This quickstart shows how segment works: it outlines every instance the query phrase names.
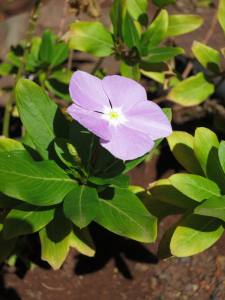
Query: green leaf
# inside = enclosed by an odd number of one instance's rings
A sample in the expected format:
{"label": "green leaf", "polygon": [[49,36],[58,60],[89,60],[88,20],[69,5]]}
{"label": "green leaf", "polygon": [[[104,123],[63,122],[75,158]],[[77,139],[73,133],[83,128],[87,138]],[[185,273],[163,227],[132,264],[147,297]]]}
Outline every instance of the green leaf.
{"label": "green leaf", "polygon": [[169,180],[176,189],[188,197],[194,200],[199,202],[203,201],[203,200],[213,196],[220,196],[220,191],[218,186],[212,181],[208,179],[198,175],[189,174],[185,174],[179,173],[180,174],[175,174],[170,177]]}
{"label": "green leaf", "polygon": [[113,32],[115,37],[122,37],[122,27],[123,19],[126,9],[126,4],[125,6],[126,1],[124,0],[114,0],[113,3],[110,13],[110,16],[113,27]]}
{"label": "green leaf", "polygon": [[139,81],[141,76],[140,71],[139,65],[138,64],[134,65],[129,65],[122,61],[120,65],[120,71],[121,75],[126,77],[131,78],[137,81]]}
{"label": "green leaf", "polygon": [[182,48],[176,47],[166,47],[162,48],[151,48],[147,56],[144,56],[142,59],[143,62],[152,63],[166,62],[166,61],[175,57],[176,56],[184,53],[184,51]]}
{"label": "green leaf", "polygon": [[51,223],[50,223],[44,228],[39,232],[41,244],[41,258],[49,263],[54,270],[59,269],[65,260],[69,251],[71,234],[71,224],[65,217],[60,207],[56,212],[55,216]]}
{"label": "green leaf", "polygon": [[190,215],[183,219],[176,228],[173,234],[170,244],[171,253],[178,257],[184,257],[193,255],[202,252],[210,247],[220,238],[224,231],[224,229],[219,220],[212,218],[203,216],[195,215]]}
{"label": "green leaf", "polygon": [[223,221],[225,221],[225,196],[219,197],[214,196],[209,199],[205,200],[205,201],[195,208],[194,213],[200,215],[208,216],[217,218]]}
{"label": "green leaf", "polygon": [[20,150],[24,150],[24,148],[23,144],[16,140],[4,137],[1,137],[0,135],[0,152],[9,151]]}
{"label": "green leaf", "polygon": [[219,143],[218,139],[215,133],[210,130],[206,128],[201,127],[196,129],[194,140],[194,148],[195,154],[198,159],[203,170],[206,176],[210,179],[216,182],[219,186],[223,193],[225,193],[225,174],[221,165],[218,151]]}
{"label": "green leaf", "polygon": [[184,208],[192,208],[197,205],[195,201],[194,201],[190,198],[186,196],[180,191],[175,188],[171,183],[169,179],[161,179],[159,180],[158,180],[150,186],[150,191],[153,197],[158,199],[163,202],[179,207]]}
{"label": "green leaf", "polygon": [[194,139],[192,135],[186,132],[182,131],[173,131],[173,132],[167,139],[170,149],[178,162],[189,172],[192,173],[202,175],[202,170],[200,165],[197,159],[196,158],[194,151]]}
{"label": "green leaf", "polygon": [[140,20],[147,12],[148,4],[148,0],[126,0],[126,2],[127,8],[132,17],[136,19],[136,20]]}
{"label": "green leaf", "polygon": [[7,195],[24,201],[37,206],[46,206],[55,204],[61,202],[67,193],[73,189],[75,182],[67,176],[61,168],[53,161],[45,161],[37,162],[31,159],[31,157],[25,151],[19,150],[21,151],[0,152],[0,191]]}
{"label": "green leaf", "polygon": [[217,17],[220,24],[225,34],[225,0],[219,0],[218,12]]}
{"label": "green leaf", "polygon": [[20,202],[22,201],[17,200],[7,196],[0,192],[0,208],[5,209],[10,209],[14,208],[22,203]]}
{"label": "green leaf", "polygon": [[220,145],[219,146],[218,153],[220,164],[224,173],[225,173],[225,141],[221,141]]}
{"label": "green leaf", "polygon": [[95,217],[97,213],[98,197],[96,189],[83,185],[81,186],[77,185],[69,194],[67,194],[64,200],[64,212],[67,218],[69,219],[76,225],[80,228],[83,228],[87,226]]}
{"label": "green leaf", "polygon": [[97,56],[102,57],[112,54],[113,50],[113,40],[111,35],[109,31],[104,27],[102,23],[98,22],[76,22],[71,25],[69,35],[69,46],[71,49],[78,50],[90,53]]}
{"label": "green leaf", "polygon": [[20,67],[22,62],[21,60],[21,56],[17,55],[16,51],[13,50],[9,52],[6,57],[6,60],[12,63],[15,67],[19,68]]}
{"label": "green leaf", "polygon": [[1,63],[0,66],[0,76],[6,76],[10,74],[13,68],[13,65],[8,63]]}
{"label": "green leaf", "polygon": [[79,163],[76,158],[77,154],[77,152],[75,155],[71,155],[70,151],[69,150],[70,147],[73,147],[73,149],[75,149],[72,145],[68,143],[68,141],[64,139],[60,138],[56,138],[54,144],[54,148],[56,153],[58,157],[64,164],[70,168],[81,165],[80,164],[80,160]]}
{"label": "green leaf", "polygon": [[137,47],[135,48],[140,49],[140,39],[138,31],[132,18],[128,12],[127,12],[124,19],[122,29],[122,33],[123,39],[127,46],[130,48]]}
{"label": "green leaf", "polygon": [[21,235],[25,235],[33,233],[38,231],[48,224],[52,220],[54,216],[54,208],[43,208],[26,204],[22,204],[11,210],[5,219],[4,224],[3,234],[5,239],[10,239]]}
{"label": "green leaf", "polygon": [[[85,169],[89,169],[89,162],[90,158],[89,156],[91,149],[91,145],[93,141],[94,137],[94,136],[83,127],[79,124],[74,122],[71,124],[69,136],[70,136],[69,142],[73,145],[77,152],[78,153],[74,155],[77,156],[77,161],[81,161]],[[102,162],[102,158],[100,154],[101,160]],[[98,157],[97,160],[98,162]]]}
{"label": "green leaf", "polygon": [[116,187],[127,188],[129,185],[129,180],[130,180],[129,176],[123,175],[118,175],[118,176],[111,178],[92,177],[91,176],[88,180],[92,183],[93,183],[97,185],[110,185],[114,187]]}
{"label": "green leaf", "polygon": [[41,60],[45,63],[46,63],[50,64],[52,61],[53,55],[54,41],[54,37],[51,31],[47,30],[43,33],[42,40],[40,47],[39,55]]}
{"label": "green leaf", "polygon": [[64,82],[57,81],[59,80],[52,78],[47,79],[49,80],[45,80],[44,85],[45,83],[46,88],[54,95],[60,98],[61,99],[68,101],[66,102],[71,102],[71,98],[69,94],[68,83],[66,84],[62,83]]}
{"label": "green leaf", "polygon": [[53,72],[49,78],[52,79],[54,79],[58,81],[67,85],[68,85],[72,76],[72,74],[71,70],[65,69],[66,68],[58,70],[54,72]]}
{"label": "green leaf", "polygon": [[155,47],[159,45],[160,43],[166,36],[168,28],[168,14],[166,10],[162,10],[160,13],[147,29],[142,35],[141,40],[141,47],[142,55],[147,55],[150,51],[150,49]]}
{"label": "green leaf", "polygon": [[176,0],[153,0],[153,2],[156,6],[163,7],[170,4],[175,4],[176,2]]}
{"label": "green leaf", "polygon": [[[17,107],[23,124],[30,138],[41,154],[46,160],[48,157],[48,147],[55,137],[55,124],[56,118],[64,119],[59,111],[56,104],[52,101],[49,98],[39,86],[33,82],[29,80],[24,79],[20,79],[16,87],[16,93]],[[63,121],[58,119],[58,124],[61,123],[59,127],[62,127]]]}
{"label": "green leaf", "polygon": [[154,80],[155,81],[161,83],[162,85],[165,79],[165,77],[164,73],[160,72],[158,72],[146,71],[142,69],[140,70],[141,74],[142,74],[147,77]]}
{"label": "green leaf", "polygon": [[95,247],[92,240],[91,236],[87,228],[80,229],[75,226],[73,226],[73,230],[71,231],[70,240],[70,246],[76,249],[81,253],[84,255],[91,257],[93,257],[95,254]]}
{"label": "green leaf", "polygon": [[194,151],[197,158],[205,174],[207,174],[207,165],[209,157],[209,155],[213,148],[218,148],[219,144],[219,143],[218,139],[215,133],[208,129],[203,127],[200,127],[195,130],[194,143]]}
{"label": "green leaf", "polygon": [[193,31],[200,27],[203,23],[203,19],[199,16],[195,15],[184,15],[180,14],[182,15],[170,15],[169,18],[169,22],[167,34],[167,37],[182,35]]}
{"label": "green leaf", "polygon": [[156,218],[151,215],[138,198],[130,191],[126,189],[122,189],[116,188],[112,200],[107,200],[99,199],[99,204],[95,221],[102,226],[111,231],[115,233],[138,241],[143,242],[153,242],[156,238]]}
{"label": "green leaf", "polygon": [[190,77],[184,80],[179,83],[173,88],[171,90],[168,95],[168,99],[174,102],[184,106],[190,106],[197,105],[201,103],[207,99],[214,91],[214,85],[208,82],[205,78],[203,72],[198,74]]}
{"label": "green leaf", "polygon": [[199,42],[195,41],[192,46],[192,51],[194,55],[201,64],[206,68],[212,71],[213,72],[219,72],[220,70],[221,57],[219,52],[216,50]]}
{"label": "green leaf", "polygon": [[26,59],[26,67],[25,65],[26,70],[30,72],[34,72],[37,67],[41,65],[42,62],[40,60],[39,54],[41,43],[42,41],[40,37],[34,37],[31,42],[31,47],[30,51],[27,56]]}
{"label": "green leaf", "polygon": [[54,67],[59,65],[65,61],[68,57],[69,51],[68,47],[65,43],[61,42],[61,43],[56,44],[53,49],[53,54],[51,60],[51,67]]}

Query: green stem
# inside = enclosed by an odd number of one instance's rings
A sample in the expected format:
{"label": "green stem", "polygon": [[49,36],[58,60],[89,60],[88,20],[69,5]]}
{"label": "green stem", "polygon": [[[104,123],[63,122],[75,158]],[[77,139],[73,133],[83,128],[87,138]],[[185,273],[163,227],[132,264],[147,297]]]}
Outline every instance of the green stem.
{"label": "green stem", "polygon": [[10,97],[6,105],[3,118],[3,128],[2,132],[3,136],[8,137],[9,135],[10,120],[15,96],[15,87],[17,82],[24,72],[24,68],[26,63],[26,57],[28,53],[30,45],[31,40],[35,29],[38,17],[38,13],[40,8],[41,2],[41,0],[36,0],[29,22],[27,34],[27,43],[22,60],[15,79],[15,84]]}
{"label": "green stem", "polygon": [[94,145],[95,143],[95,137],[96,136],[92,135],[90,147],[88,159],[87,172],[88,178],[90,174],[91,164],[92,158]]}
{"label": "green stem", "polygon": [[95,74],[95,72],[99,69],[101,65],[104,60],[105,59],[101,57],[101,59],[100,57],[94,66],[91,72],[91,74]]}

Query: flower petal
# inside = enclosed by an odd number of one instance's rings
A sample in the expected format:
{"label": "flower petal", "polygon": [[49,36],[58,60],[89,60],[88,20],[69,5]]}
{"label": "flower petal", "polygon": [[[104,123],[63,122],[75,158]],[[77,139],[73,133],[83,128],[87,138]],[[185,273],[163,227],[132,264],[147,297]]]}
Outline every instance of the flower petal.
{"label": "flower petal", "polygon": [[69,87],[70,95],[72,99],[75,103],[76,104],[88,110],[96,111],[100,111],[102,112],[105,106],[109,106],[110,107],[109,101],[102,87],[102,80],[94,76],[82,71],[75,71],[71,79]]}
{"label": "flower petal", "polygon": [[111,75],[113,76],[106,76],[102,81],[103,88],[105,92],[109,98],[113,107],[122,107],[124,111],[130,108],[134,105],[141,101],[143,101],[147,100],[147,97],[145,89],[139,84],[135,81],[131,79],[116,75]]}
{"label": "flower petal", "polygon": [[171,125],[167,118],[159,106],[153,102],[149,101],[142,101],[131,108],[126,114],[128,121],[126,124],[127,127],[143,132],[148,135],[154,140],[165,137],[169,136],[172,132]]}
{"label": "flower petal", "polygon": [[68,107],[67,111],[71,116],[74,119],[90,131],[101,138],[108,140],[109,140],[111,136],[111,131],[110,133],[108,122],[105,120],[101,118],[101,114],[84,109],[83,108],[76,105],[77,104],[72,104],[72,105]]}
{"label": "flower petal", "polygon": [[154,143],[149,136],[141,132],[136,131],[125,126],[121,125],[116,127],[112,126],[110,128],[112,136],[110,141],[100,140],[101,145],[105,148],[112,154],[116,157],[122,160],[130,160],[135,159],[143,155],[149,151],[153,147]]}

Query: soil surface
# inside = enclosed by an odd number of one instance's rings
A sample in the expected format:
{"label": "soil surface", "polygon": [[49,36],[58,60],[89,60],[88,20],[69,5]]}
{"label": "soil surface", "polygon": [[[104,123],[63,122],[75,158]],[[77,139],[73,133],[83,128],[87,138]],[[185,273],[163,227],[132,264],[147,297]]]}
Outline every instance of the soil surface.
{"label": "soil surface", "polygon": [[[24,265],[19,263],[15,269],[4,266],[0,269],[0,300],[60,300],[64,299],[73,300],[121,300],[125,299],[134,300],[172,300],[176,299],[183,300],[220,300],[225,299],[225,236],[216,245],[203,253],[193,257],[177,259],[173,258],[159,261],[156,254],[158,245],[144,245],[118,237],[97,227],[92,228],[97,251],[95,258],[87,258],[72,250],[60,271],[53,271],[46,265],[36,266],[31,270],[27,271]],[[1,48],[0,55],[3,58],[10,45],[15,44],[25,36],[27,21],[33,1],[27,0],[14,1],[0,1],[0,18],[1,22],[0,31]],[[56,32],[64,32],[70,22],[76,19],[91,19],[90,12],[82,12],[76,17],[74,11],[68,10],[64,0],[45,0],[41,10],[37,33],[46,28],[51,28]],[[165,177],[174,172],[174,167],[179,168],[164,147],[160,159],[156,157],[150,162],[135,169],[131,174],[134,183],[146,186],[151,182],[161,177]],[[197,13],[203,16],[205,20],[204,26],[195,32],[176,39],[176,43],[184,47],[189,54],[193,40],[202,41],[215,13],[215,7],[205,9],[199,8]],[[78,66],[85,70],[92,70],[95,59],[86,55],[80,54],[75,57]],[[171,7],[172,13],[196,13],[197,10],[190,5],[190,1],[178,0],[179,4],[176,8]],[[218,25],[208,44],[218,48],[224,47],[224,38]],[[97,1],[102,10],[101,18],[108,25],[107,13],[112,1],[106,0]],[[109,58],[103,63],[108,73],[116,73],[118,66]],[[171,219],[167,219],[160,224],[159,237],[169,226]],[[194,127],[202,124],[186,124],[185,130],[192,131]],[[12,126],[11,131],[17,131],[16,122]],[[0,86],[8,83],[0,80]],[[185,129],[182,124],[178,129]],[[150,9],[150,15],[154,12]],[[0,99],[2,105],[4,99]]]}

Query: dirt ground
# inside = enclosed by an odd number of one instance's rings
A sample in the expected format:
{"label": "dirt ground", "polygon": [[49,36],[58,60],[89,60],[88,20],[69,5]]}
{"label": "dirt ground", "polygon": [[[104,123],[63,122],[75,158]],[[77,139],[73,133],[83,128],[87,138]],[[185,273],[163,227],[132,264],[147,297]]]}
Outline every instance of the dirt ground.
{"label": "dirt ground", "polygon": [[[44,264],[26,272],[23,265],[18,265],[16,269],[3,266],[0,270],[0,300],[60,300],[64,299],[73,300],[121,300],[125,299],[134,300],[172,300],[176,299],[185,300],[220,300],[225,299],[225,237],[209,250],[196,256],[182,259],[174,258],[159,261],[156,255],[156,245],[145,245],[121,238],[102,230],[98,227],[93,227],[92,229],[97,250],[96,258],[87,258],[72,251],[60,271],[53,271]],[[0,57],[3,58],[9,46],[18,42],[25,34],[29,10],[32,5],[32,0],[27,0],[10,1],[17,3],[11,6],[5,6],[6,1],[0,1],[0,38],[1,44]],[[56,33],[67,29],[67,25],[76,18],[73,12],[67,12],[64,0],[50,0],[45,2],[41,10],[39,23],[37,32],[41,32],[45,28],[53,28]],[[174,159],[170,156],[164,155],[159,164],[156,159],[149,163],[136,168],[132,173],[133,182],[145,186],[159,177],[169,175],[174,167]],[[215,12],[214,8],[206,9],[200,8],[197,13],[205,17],[205,25],[192,34],[176,39],[177,43],[185,48],[187,53],[190,53],[190,47],[194,39],[201,41],[207,30]],[[224,47],[224,39],[218,26],[210,39],[209,43],[217,48]],[[190,1],[178,0],[179,4],[177,8],[171,8],[174,13],[194,13],[193,8],[189,5]],[[102,19],[108,24],[107,12],[112,1],[106,0],[99,0],[98,3],[102,10]],[[117,65],[113,64],[110,60],[106,60],[105,66],[110,74],[116,72]],[[159,237],[168,226],[171,220],[165,220],[160,226]],[[89,70],[93,65],[93,58],[87,62],[82,64],[82,69]],[[87,19],[91,17],[83,12],[78,18]]]}

